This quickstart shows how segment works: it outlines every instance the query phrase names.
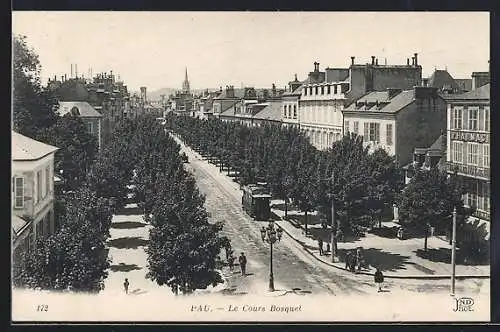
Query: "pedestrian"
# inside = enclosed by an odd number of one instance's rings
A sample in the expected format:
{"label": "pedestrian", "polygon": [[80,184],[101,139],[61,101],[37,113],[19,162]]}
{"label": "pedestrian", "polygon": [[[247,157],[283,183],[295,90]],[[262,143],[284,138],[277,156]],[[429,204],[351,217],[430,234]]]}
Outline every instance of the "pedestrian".
{"label": "pedestrian", "polygon": [[356,252],[356,259],[357,271],[361,271],[362,261],[363,260],[362,253],[362,249],[360,248],[358,248]]}
{"label": "pedestrian", "polygon": [[234,263],[234,259],[235,259],[233,255],[231,254],[228,259],[228,263],[230,271],[232,272],[233,270]]}
{"label": "pedestrian", "polygon": [[124,287],[125,293],[128,294],[129,282],[127,278],[125,278],[124,285],[123,283]]}
{"label": "pedestrian", "polygon": [[324,231],[328,230],[327,229],[327,222],[323,221],[321,224]]}
{"label": "pedestrian", "polygon": [[318,243],[319,251],[319,255],[322,256],[323,254],[323,241],[321,237],[318,237],[317,241]]}
{"label": "pedestrian", "polygon": [[239,258],[239,262],[241,270],[242,275],[245,276],[246,274],[246,268],[247,260],[245,254],[242,252]]}
{"label": "pedestrian", "polygon": [[378,292],[382,292],[382,284],[384,280],[384,278],[383,274],[379,268],[377,268],[375,273],[374,276],[374,280],[375,282],[378,286]]}
{"label": "pedestrian", "polygon": [[265,242],[266,237],[266,233],[267,231],[265,227],[263,225],[260,230],[261,236],[262,241]]}
{"label": "pedestrian", "polygon": [[351,252],[349,252],[346,254],[345,261],[345,269],[348,270],[349,270],[351,260],[351,256],[352,256]]}

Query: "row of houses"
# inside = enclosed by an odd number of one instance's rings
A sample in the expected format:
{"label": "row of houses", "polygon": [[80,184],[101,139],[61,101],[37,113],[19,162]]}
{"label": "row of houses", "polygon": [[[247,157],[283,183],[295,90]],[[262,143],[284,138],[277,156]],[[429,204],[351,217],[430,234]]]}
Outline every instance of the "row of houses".
{"label": "row of houses", "polygon": [[364,143],[372,151],[380,147],[396,158],[400,166],[408,170],[407,177],[411,178],[411,170],[417,167],[437,167],[463,177],[468,186],[465,203],[476,208],[475,217],[490,222],[490,156],[489,138],[490,134],[489,113],[489,72],[473,72],[470,78],[455,79],[445,70],[435,70],[429,78],[422,78],[422,68],[418,61],[418,54],[414,53],[405,63],[395,65],[381,64],[374,55],[368,63],[356,63],[355,57],[351,57],[350,66],[345,68],[326,68],[320,71],[320,64],[315,61],[313,71],[309,72],[306,79],[301,81],[295,76],[285,89],[258,89],[251,87],[236,89],[232,86],[195,96],[183,90],[184,95],[189,95],[192,103],[179,109],[167,103],[167,111],[202,118],[218,117],[223,121],[234,121],[256,127],[264,123],[273,123],[300,128],[305,133],[316,148],[325,149],[351,131],[363,137]]}
{"label": "row of houses", "polygon": [[68,78],[64,74],[59,81],[56,77],[49,79],[47,87],[57,101],[56,111],[60,116],[70,113],[81,118],[87,127],[88,131],[98,138],[99,146],[108,142],[115,128],[120,121],[125,118],[134,118],[146,112],[152,112],[162,107],[153,107],[147,100],[146,87],[140,87],[140,94],[130,93],[126,85],[117,77],[112,72],[108,73],[101,73],[97,74],[91,79],[76,76]]}

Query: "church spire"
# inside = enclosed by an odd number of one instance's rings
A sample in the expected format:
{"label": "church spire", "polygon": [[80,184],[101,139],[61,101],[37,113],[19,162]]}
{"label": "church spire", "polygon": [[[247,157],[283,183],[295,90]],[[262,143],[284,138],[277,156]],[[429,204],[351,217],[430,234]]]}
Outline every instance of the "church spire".
{"label": "church spire", "polygon": [[183,91],[188,92],[190,91],[190,86],[188,78],[187,66],[185,69],[185,79],[182,86],[183,90]]}

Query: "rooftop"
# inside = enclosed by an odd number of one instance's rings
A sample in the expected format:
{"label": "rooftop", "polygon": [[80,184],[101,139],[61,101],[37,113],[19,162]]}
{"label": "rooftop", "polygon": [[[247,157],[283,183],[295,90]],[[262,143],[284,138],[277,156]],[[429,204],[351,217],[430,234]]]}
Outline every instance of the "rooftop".
{"label": "rooftop", "polygon": [[362,112],[366,111],[370,112],[389,113],[396,113],[406,106],[413,102],[415,94],[413,90],[407,90],[396,93],[391,99],[389,91],[379,91],[371,92],[361,97],[347,107],[344,111],[349,112]]}
{"label": "rooftop", "polygon": [[58,113],[62,116],[73,111],[74,107],[78,112],[79,117],[102,117],[101,113],[100,113],[93,107],[89,103],[85,102],[75,101],[66,101],[64,102],[59,102],[59,106]]}
{"label": "rooftop", "polygon": [[474,90],[461,94],[447,96],[445,99],[450,100],[490,100],[490,83],[488,83]]}
{"label": "rooftop", "polygon": [[12,131],[12,161],[22,161],[37,160],[44,157],[49,154],[54,152],[58,150],[57,147],[40,142],[26,136],[20,134],[16,132]]}
{"label": "rooftop", "polygon": [[279,101],[270,101],[266,107],[264,107],[261,111],[256,114],[255,114],[254,118],[257,119],[276,121],[280,121],[281,119],[281,102]]}

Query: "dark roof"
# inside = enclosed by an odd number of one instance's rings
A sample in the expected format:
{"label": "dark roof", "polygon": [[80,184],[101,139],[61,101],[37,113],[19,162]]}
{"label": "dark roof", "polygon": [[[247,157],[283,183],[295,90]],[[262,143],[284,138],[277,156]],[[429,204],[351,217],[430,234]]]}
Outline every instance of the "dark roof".
{"label": "dark roof", "polygon": [[261,111],[254,115],[254,118],[263,120],[280,121],[281,119],[281,102],[277,101],[270,101],[272,102],[268,102],[268,105],[264,107]]}
{"label": "dark roof", "polygon": [[433,74],[429,77],[428,82],[428,86],[436,88],[439,90],[450,90],[459,92],[463,92],[462,91],[453,78],[446,70],[435,70]]}
{"label": "dark roof", "polygon": [[239,99],[244,98],[244,94],[245,90],[240,88],[234,88],[234,97],[228,97],[227,92],[227,90],[223,90],[221,94],[220,95],[215,98],[217,99],[228,99],[235,98]]}
{"label": "dark roof", "polygon": [[474,90],[462,94],[452,95],[444,99],[451,100],[490,100],[490,83],[488,83]]}
{"label": "dark roof", "polygon": [[282,96],[300,96],[302,92],[303,85],[301,85],[298,87],[293,91],[287,91],[282,94]]}

